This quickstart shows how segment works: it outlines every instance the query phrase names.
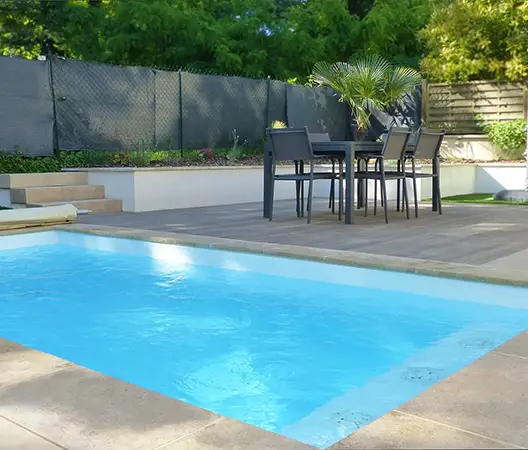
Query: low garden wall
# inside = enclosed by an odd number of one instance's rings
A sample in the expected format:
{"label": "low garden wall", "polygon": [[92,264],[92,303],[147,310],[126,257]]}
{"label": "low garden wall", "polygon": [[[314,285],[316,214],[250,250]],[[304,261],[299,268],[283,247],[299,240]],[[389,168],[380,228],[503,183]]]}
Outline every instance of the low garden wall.
{"label": "low garden wall", "polygon": [[486,161],[495,161],[498,159],[499,153],[485,134],[464,134],[462,135],[446,135],[444,138],[441,149],[441,155],[448,160],[463,160]]}
{"label": "low garden wall", "polygon": [[[124,211],[137,212],[246,203],[261,202],[263,197],[263,166],[243,167],[117,168],[69,169],[68,170],[87,171],[89,185],[104,185],[107,198],[122,199]],[[511,164],[485,163],[483,164],[444,164],[441,168],[441,186],[442,196],[448,196],[475,193],[491,193],[506,189],[524,189],[526,168],[524,164]],[[276,182],[275,200],[294,199],[295,192],[294,182]],[[418,198],[423,199],[431,198],[431,179],[418,180]],[[328,197],[329,182],[317,180],[314,184],[314,197]],[[395,181],[389,182],[388,191],[389,200],[396,197]],[[278,168],[278,172],[291,172],[294,168],[286,166]],[[431,165],[425,165],[420,169],[429,172],[433,169]],[[329,170],[329,166],[319,166],[317,171]],[[369,197],[373,196],[373,184],[370,184]],[[410,196],[412,189],[409,182]]]}

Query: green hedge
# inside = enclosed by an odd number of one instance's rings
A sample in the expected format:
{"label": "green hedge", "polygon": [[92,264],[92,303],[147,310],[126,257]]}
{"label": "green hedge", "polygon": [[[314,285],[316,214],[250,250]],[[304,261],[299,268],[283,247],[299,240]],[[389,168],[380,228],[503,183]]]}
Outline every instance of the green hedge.
{"label": "green hedge", "polygon": [[204,149],[200,150],[189,150],[184,152],[183,157],[180,150],[159,151],[155,150],[145,150],[128,152],[88,151],[61,151],[59,156],[41,157],[29,157],[18,154],[9,154],[5,152],[0,152],[0,173],[30,173],[57,172],[64,168],[83,167],[146,167],[154,165],[172,165],[176,166],[187,165],[198,165],[206,163],[213,165],[217,163],[221,165],[235,164],[250,160],[254,162],[262,158],[262,149],[237,149],[235,153],[232,149]]}

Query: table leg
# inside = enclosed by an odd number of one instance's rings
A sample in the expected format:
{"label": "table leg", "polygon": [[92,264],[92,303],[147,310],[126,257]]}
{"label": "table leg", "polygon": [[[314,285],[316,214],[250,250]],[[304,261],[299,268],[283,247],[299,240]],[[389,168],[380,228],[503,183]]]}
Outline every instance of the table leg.
{"label": "table leg", "polygon": [[[362,181],[360,179],[358,182],[357,204],[357,208],[360,209],[363,207],[363,198],[364,194],[363,189],[364,186]],[[363,170],[362,163],[363,165],[363,161],[364,160],[360,159],[357,161],[358,169],[359,171]]]}
{"label": "table leg", "polygon": [[271,188],[271,179],[272,175],[271,170],[271,153],[269,149],[269,145],[265,143],[264,150],[264,165],[263,188],[263,218],[269,218],[269,200]]}
{"label": "table leg", "polygon": [[354,224],[354,178],[355,168],[354,163],[355,157],[354,151],[350,145],[348,145],[346,151],[345,159],[346,167],[346,180],[345,203],[345,224]]}

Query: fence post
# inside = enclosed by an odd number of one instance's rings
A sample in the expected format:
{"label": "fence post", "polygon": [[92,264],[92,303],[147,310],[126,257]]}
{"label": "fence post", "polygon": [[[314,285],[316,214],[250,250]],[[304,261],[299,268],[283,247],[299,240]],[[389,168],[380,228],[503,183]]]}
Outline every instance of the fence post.
{"label": "fence post", "polygon": [[183,102],[182,83],[182,75],[181,68],[178,72],[179,97],[179,113],[180,143],[180,147],[181,157],[185,156],[184,155],[184,151],[183,122],[183,107],[182,100]]}
{"label": "fence post", "polygon": [[422,107],[421,116],[421,125],[426,127],[428,118],[427,116],[428,96],[428,90],[427,85],[428,87],[427,81],[426,79],[422,79],[421,90],[422,90],[421,109]]}
{"label": "fence post", "polygon": [[54,155],[58,157],[60,152],[59,150],[58,135],[58,130],[56,108],[56,100],[54,88],[53,65],[53,56],[51,52],[48,52],[47,59],[49,74],[50,86],[50,90],[52,98],[53,125],[53,138],[52,136],[53,143],[52,143]]}
{"label": "fence post", "polygon": [[270,118],[270,90],[271,80],[270,76],[268,76],[266,82],[267,88],[266,86],[267,91],[266,98],[266,109],[265,118],[266,122],[264,128],[264,136],[266,132],[266,130],[270,124],[269,122]]}

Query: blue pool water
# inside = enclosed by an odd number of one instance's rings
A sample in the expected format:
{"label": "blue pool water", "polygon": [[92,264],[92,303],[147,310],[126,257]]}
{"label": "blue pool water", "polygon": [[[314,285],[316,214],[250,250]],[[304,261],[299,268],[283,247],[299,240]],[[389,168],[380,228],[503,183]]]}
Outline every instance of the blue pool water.
{"label": "blue pool water", "polygon": [[[528,289],[463,282],[351,268],[339,268],[348,279],[344,285],[315,280],[338,266],[211,251],[162,246],[148,250],[150,244],[129,241],[53,232],[40,245],[38,237],[0,238],[0,336],[49,353],[112,376],[213,411],[324,448],[411,398],[528,327],[528,311],[523,305]],[[297,278],[272,273],[278,266],[300,267]],[[456,292],[473,293],[483,298],[454,299]],[[405,291],[389,289],[387,283],[392,280],[408,287]],[[228,262],[211,265],[211,260]]]}

